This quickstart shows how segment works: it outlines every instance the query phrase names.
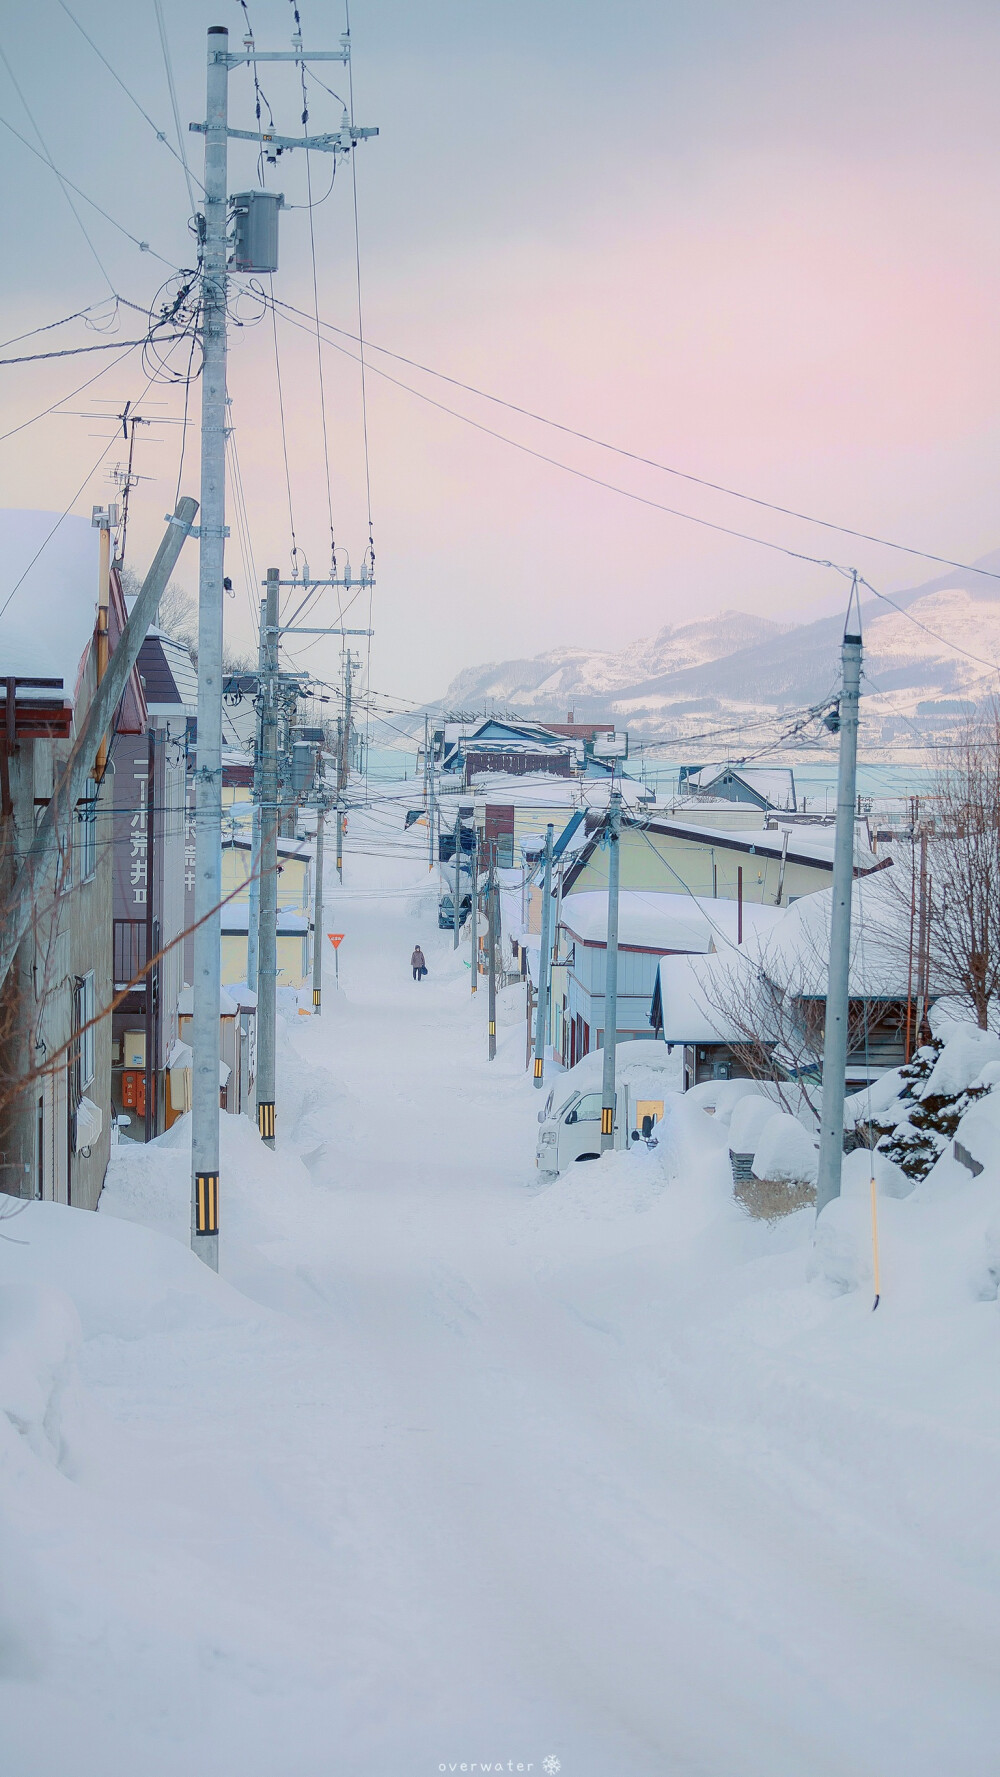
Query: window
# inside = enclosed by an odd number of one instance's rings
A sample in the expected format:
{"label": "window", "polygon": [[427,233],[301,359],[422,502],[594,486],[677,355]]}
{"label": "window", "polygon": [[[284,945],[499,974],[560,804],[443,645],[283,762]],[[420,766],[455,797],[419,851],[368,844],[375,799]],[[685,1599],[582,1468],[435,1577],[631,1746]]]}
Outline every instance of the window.
{"label": "window", "polygon": [[602,1107],[602,1093],[594,1092],[583,1095],[575,1108],[574,1122],[600,1122]]}
{"label": "window", "polygon": [[94,972],[90,971],[85,976],[77,978],[76,989],[77,1073],[77,1090],[81,1096],[95,1078],[96,1060],[95,1027],[93,1021],[96,1011]]}
{"label": "window", "polygon": [[98,785],[89,785],[86,793],[77,806],[78,832],[77,853],[80,865],[78,879],[82,883],[93,877],[97,868],[97,807]]}

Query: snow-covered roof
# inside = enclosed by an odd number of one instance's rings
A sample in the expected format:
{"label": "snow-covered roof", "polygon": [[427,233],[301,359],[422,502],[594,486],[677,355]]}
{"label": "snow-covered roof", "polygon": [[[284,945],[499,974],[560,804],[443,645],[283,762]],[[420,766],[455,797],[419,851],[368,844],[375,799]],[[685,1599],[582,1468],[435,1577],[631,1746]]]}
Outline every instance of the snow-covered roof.
{"label": "snow-covered roof", "polygon": [[[221,908],[221,924],[223,933],[229,934],[249,933],[249,901],[231,900]],[[309,920],[303,913],[293,910],[279,908],[277,914],[277,930],[279,935],[306,933],[309,929]]]}
{"label": "snow-covered roof", "polygon": [[[706,953],[715,948],[737,944],[739,910],[736,902],[682,894],[622,890],[619,897],[619,943],[651,950]],[[583,943],[606,944],[608,901],[607,891],[587,891],[564,898],[560,923]],[[783,909],[744,902],[743,911],[744,938],[755,932],[769,931],[783,916]]]}
{"label": "snow-covered roof", "polygon": [[711,1002],[715,994],[722,1000],[733,966],[733,951],[708,956],[678,955],[664,957],[659,964],[659,985],[663,1040],[667,1043],[695,1044],[714,1043],[735,1043],[739,1037],[738,1029]]}
{"label": "snow-covered roof", "polygon": [[[179,1017],[192,1017],[194,1012],[194,991],[190,985],[185,984],[178,997],[177,1010]],[[235,1017],[240,1008],[223,986],[220,990],[219,1008],[221,1016]]]}
{"label": "snow-covered roof", "polygon": [[[279,838],[276,842],[277,853],[282,857],[306,860],[310,860],[314,852],[314,842],[310,839],[287,839]],[[251,851],[253,839],[234,833],[222,835],[222,849],[232,848],[244,851]],[[226,818],[228,819],[230,811],[227,807]],[[248,803],[251,813],[252,819],[252,804]]]}
{"label": "snow-covered roof", "polygon": [[[906,998],[908,978],[907,908],[889,870],[853,882],[849,992],[856,998]],[[832,889],[805,896],[784,911],[782,919],[760,947],[760,962],[771,980],[799,995],[826,997],[832,909]]]}
{"label": "snow-covered roof", "polygon": [[793,771],[789,768],[730,765],[705,767],[689,776],[686,781],[694,787],[703,788],[709,792],[718,784],[727,779],[737,780],[774,809],[795,810],[796,802]]}
{"label": "snow-covered roof", "polygon": [[[0,660],[5,675],[61,679],[67,701],[72,701],[95,626],[98,586],[98,533],[86,518],[61,516],[53,511],[0,510],[0,607],[9,598],[0,620]],[[52,697],[53,691],[38,690],[35,697]],[[27,688],[18,697],[32,696]]]}
{"label": "snow-covered roof", "polygon": [[[669,821],[653,816],[648,822],[649,831],[671,833],[686,839],[703,839],[716,846],[745,851],[751,849],[765,855],[780,857],[786,843],[785,831],[732,831],[685,822],[672,827]],[[787,843],[788,861],[833,866],[835,836],[833,827],[802,828],[790,827]],[[880,862],[855,834],[855,868],[872,869]]]}

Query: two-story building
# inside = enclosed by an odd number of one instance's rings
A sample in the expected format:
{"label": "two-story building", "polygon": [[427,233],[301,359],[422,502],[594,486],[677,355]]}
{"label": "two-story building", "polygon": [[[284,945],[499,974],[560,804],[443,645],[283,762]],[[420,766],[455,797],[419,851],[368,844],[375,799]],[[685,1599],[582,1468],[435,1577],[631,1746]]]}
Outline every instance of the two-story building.
{"label": "two-story building", "polygon": [[[87,792],[74,809],[57,809],[58,848],[55,869],[39,895],[32,925],[21,943],[0,995],[0,1189],[94,1209],[103,1183],[111,1135],[111,1096],[112,890],[113,770],[104,749],[93,761]],[[97,687],[102,665],[123,631],[127,612],[120,585],[99,549],[98,533],[86,519],[39,511],[0,512],[0,853],[7,882],[20,870],[38,819],[54,794]],[[141,706],[141,689],[134,671],[124,701],[133,711]]]}

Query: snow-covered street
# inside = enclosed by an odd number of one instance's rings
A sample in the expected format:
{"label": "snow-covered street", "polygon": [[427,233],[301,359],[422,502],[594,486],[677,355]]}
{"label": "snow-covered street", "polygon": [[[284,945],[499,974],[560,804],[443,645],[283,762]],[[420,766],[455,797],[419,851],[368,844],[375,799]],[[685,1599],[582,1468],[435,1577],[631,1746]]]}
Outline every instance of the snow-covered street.
{"label": "snow-covered street", "polygon": [[[725,1137],[698,1102],[672,1099],[659,1148],[607,1156],[541,1189],[533,1163],[538,1098],[524,1069],[524,999],[504,991],[498,1061],[487,1062],[485,991],[471,997],[467,945],[438,930],[424,835],[403,835],[400,803],[389,798],[351,820],[343,890],[329,869],[326,929],[344,931],[337,995],[330,954],[321,1020],[284,1009],[276,1153],[266,1151],[248,1120],[224,1117],[220,1278],[188,1252],[188,1120],[150,1147],[116,1148],[98,1216],[37,1202],[3,1225],[0,1258],[0,1606],[3,1768],[12,1777],[326,1777],[419,1777],[452,1770],[560,1770],[573,1777],[969,1777],[992,1768],[1000,1725],[999,1309],[983,1233],[997,1213],[998,1174],[946,1177],[882,1205],[883,1303],[873,1316],[868,1284],[837,1292],[837,1253],[814,1255],[810,1209],[769,1227],[733,1202]],[[862,1251],[867,1201],[846,1193],[830,1223],[848,1258]],[[431,972],[415,985],[408,956],[419,939]]]}

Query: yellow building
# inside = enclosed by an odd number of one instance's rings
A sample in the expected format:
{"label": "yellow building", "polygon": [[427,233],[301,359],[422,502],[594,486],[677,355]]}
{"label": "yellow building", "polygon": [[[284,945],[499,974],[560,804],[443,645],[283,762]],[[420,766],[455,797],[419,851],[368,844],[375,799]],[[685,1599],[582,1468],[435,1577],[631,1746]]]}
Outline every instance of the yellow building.
{"label": "yellow building", "polygon": [[[620,888],[657,893],[689,892],[700,897],[736,900],[742,871],[742,897],[747,902],[780,907],[831,885],[833,864],[833,830],[794,828],[778,831],[753,830],[737,832],[651,818],[640,823],[624,819],[620,842]],[[563,882],[563,896],[608,888],[608,852],[600,843],[604,826],[593,833],[567,870]],[[855,867],[861,874],[878,866],[878,861],[865,845],[856,844]]]}
{"label": "yellow building", "polygon": [[[278,986],[298,988],[306,984],[311,968],[310,922],[313,850],[310,841],[278,840],[278,872],[277,891],[278,913],[277,950]],[[251,864],[251,843],[249,837],[228,837],[222,843],[222,980],[227,985],[246,980]]]}
{"label": "yellow building", "polygon": [[[277,899],[279,909],[308,911],[311,903],[313,847],[311,841],[279,839]],[[248,834],[224,837],[222,848],[222,892],[224,898],[233,895],[236,902],[248,902],[251,867],[251,842]]]}

